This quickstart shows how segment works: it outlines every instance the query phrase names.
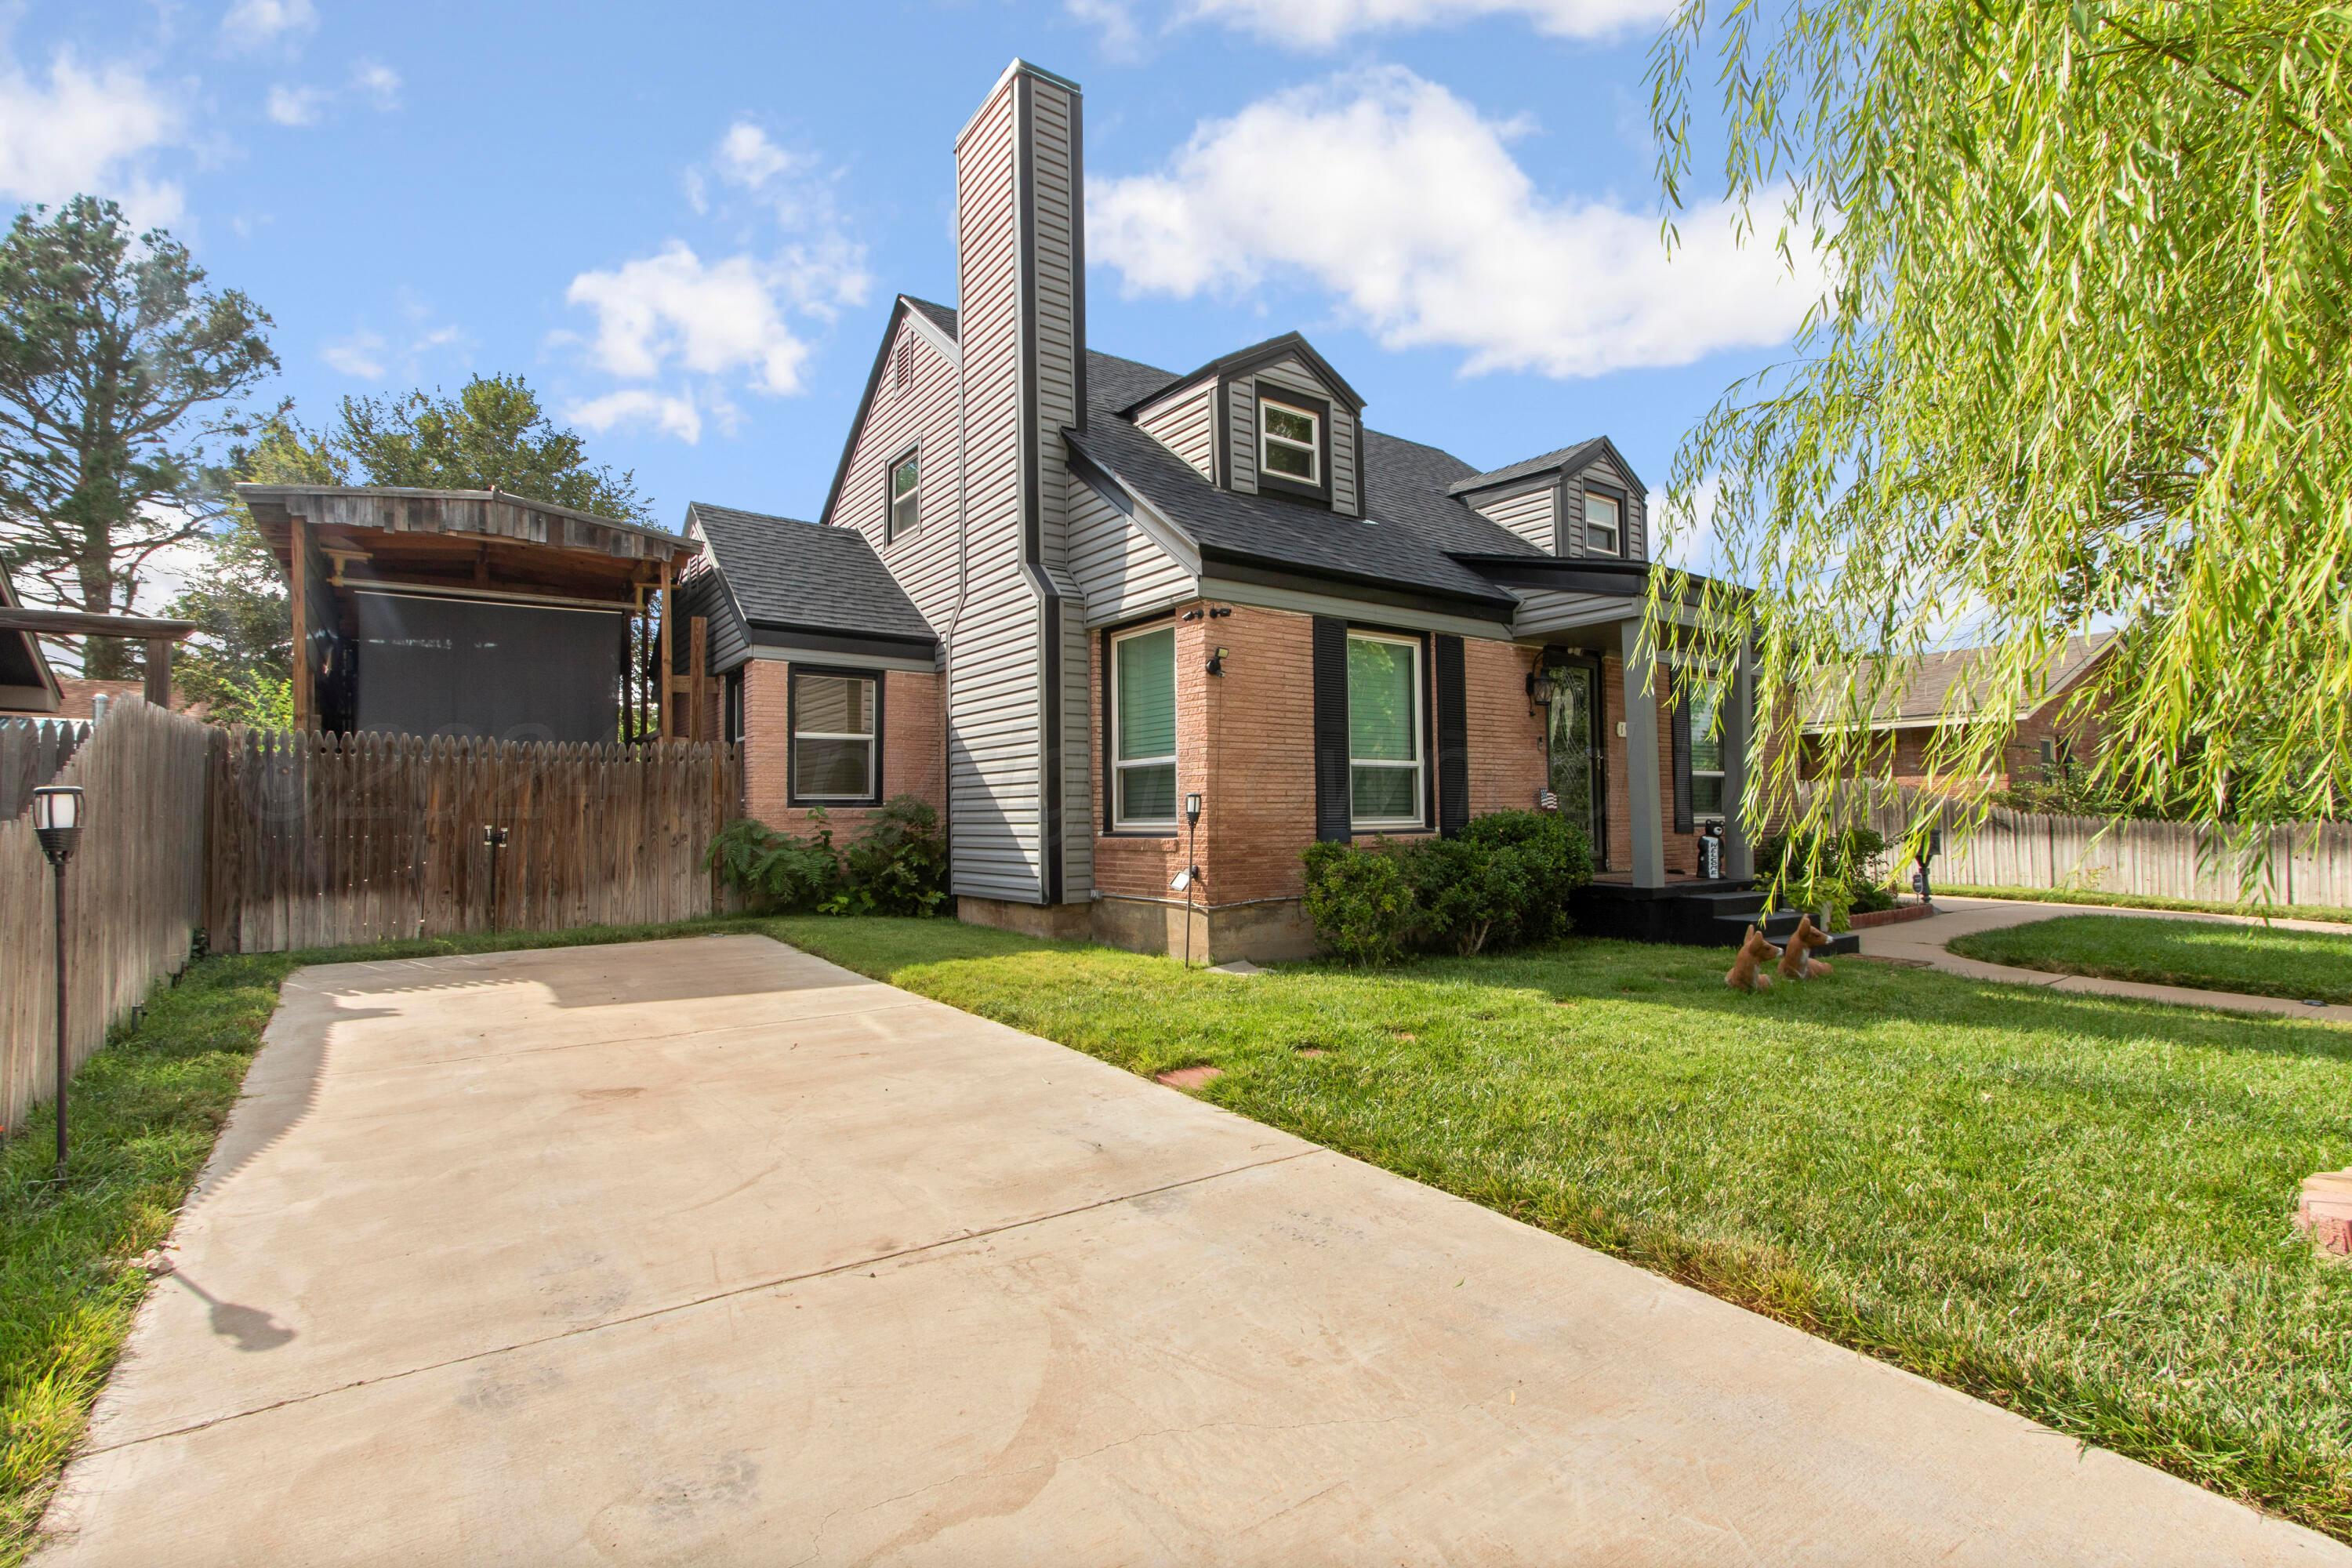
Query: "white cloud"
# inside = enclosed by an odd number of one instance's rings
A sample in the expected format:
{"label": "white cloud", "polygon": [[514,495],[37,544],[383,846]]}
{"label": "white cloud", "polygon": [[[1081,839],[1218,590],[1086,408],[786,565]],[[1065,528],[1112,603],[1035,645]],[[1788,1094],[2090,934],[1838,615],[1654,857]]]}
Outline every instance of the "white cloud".
{"label": "white cloud", "polygon": [[319,89],[276,85],[269,89],[266,100],[266,111],[269,119],[279,125],[292,127],[305,126],[316,123],[327,96]]}
{"label": "white cloud", "polygon": [[566,405],[563,417],[602,435],[619,426],[648,426],[691,445],[698,443],[702,426],[702,416],[691,395],[665,394],[643,388],[623,388],[594,398]]}
{"label": "white cloud", "polygon": [[687,371],[708,375],[749,369],[757,389],[777,395],[802,392],[800,368],[809,347],[790,327],[778,297],[793,288],[781,268],[742,254],[706,264],[687,244],[674,240],[654,256],[628,262],[612,270],[583,272],[569,286],[567,302],[591,310],[598,319],[590,353],[600,368],[621,379],[651,379],[674,360]]}
{"label": "white cloud", "polygon": [[[831,321],[841,309],[864,302],[872,286],[863,246],[852,238],[832,199],[834,175],[810,153],[781,145],[749,119],[730,123],[707,157],[684,172],[686,193],[694,212],[736,226],[740,248],[709,258],[683,239],[672,238],[653,254],[574,276],[566,302],[591,313],[595,325],[585,334],[558,333],[555,341],[579,345],[594,369],[619,382],[646,384],[586,397],[571,406],[569,416],[599,430],[625,424],[645,426],[693,443],[708,421],[731,432],[740,417],[728,393],[731,387],[770,396],[804,392],[803,367],[814,346],[806,321]],[[682,378],[695,379],[690,390],[677,390]]]}
{"label": "white cloud", "polygon": [[1605,37],[1664,17],[1673,10],[1673,0],[1184,0],[1167,5],[1148,5],[1141,0],[1064,0],[1068,14],[1100,29],[1106,49],[1116,57],[1132,54],[1141,32],[1139,10],[1160,11],[1163,31],[1192,23],[1213,22],[1296,50],[1329,49],[1359,35],[1452,26],[1489,17],[1521,19],[1545,36],[1580,38]]}
{"label": "white cloud", "polygon": [[181,139],[184,119],[179,104],[142,73],[120,63],[85,68],[70,49],[60,49],[52,58],[46,84],[11,59],[0,60],[0,197],[21,203],[57,203],[80,192],[114,197],[138,226],[172,224],[184,209],[178,184],[155,177],[148,166],[151,153]]}
{"label": "white cloud", "polygon": [[1465,374],[1520,369],[1566,378],[1689,363],[1715,351],[1775,345],[1789,339],[1822,285],[1811,266],[1791,279],[1765,243],[1737,244],[1727,210],[1710,206],[1684,215],[1681,247],[1668,258],[1654,217],[1599,200],[1543,195],[1508,149],[1529,127],[1488,120],[1444,88],[1397,67],[1345,75],[1264,100],[1226,120],[1203,122],[1162,173],[1102,182],[1089,205],[1088,238],[1096,258],[1118,269],[1129,294],[1243,296],[1273,280],[1306,282],[1331,292],[1344,312],[1391,348],[1451,347],[1465,350]]}
{"label": "white cloud", "polygon": [[397,71],[378,62],[362,60],[354,63],[351,81],[352,89],[368,99],[373,107],[387,112],[399,107],[403,79]]}
{"label": "white cloud", "polygon": [[385,357],[389,344],[380,333],[362,328],[345,338],[331,342],[321,348],[321,357],[332,369],[350,376],[370,382],[382,381],[386,369]]}
{"label": "white cloud", "polygon": [[317,17],[312,0],[236,0],[223,16],[221,27],[224,38],[234,47],[249,50],[316,28]]}

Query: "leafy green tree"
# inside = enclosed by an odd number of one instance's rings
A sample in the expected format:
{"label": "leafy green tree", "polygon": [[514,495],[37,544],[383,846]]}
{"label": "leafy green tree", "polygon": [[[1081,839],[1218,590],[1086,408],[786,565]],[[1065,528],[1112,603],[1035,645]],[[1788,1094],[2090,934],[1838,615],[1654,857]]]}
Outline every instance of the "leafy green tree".
{"label": "leafy green tree", "polygon": [[[1653,110],[1669,209],[1680,209],[1701,152],[1689,107],[1696,80],[1722,84],[1727,195],[1754,234],[1773,230],[1794,271],[1828,279],[1789,363],[1734,387],[1686,438],[1675,461],[1669,525],[1690,527],[1706,494],[1731,576],[1758,590],[1704,589],[1696,629],[1677,625],[1683,574],[1657,573],[1648,605],[1653,639],[1717,663],[1751,637],[1759,667],[1759,733],[1783,732],[1821,671],[1833,672],[1822,771],[1850,780],[1872,768],[1864,725],[1908,655],[1960,635],[1999,649],[1954,696],[1942,769],[1986,776],[2068,635],[2121,626],[2122,650],[2073,700],[2106,707],[2095,785],[2115,798],[2179,801],[2199,819],[2250,823],[2343,813],[2352,773],[2352,13],[2324,0],[1791,0],[1767,34],[1753,7],[1685,0],[1652,55]],[[1822,821],[1829,791],[1799,810],[1795,748],[1782,746],[1751,781],[1750,812]]]}
{"label": "leafy green tree", "polygon": [[[248,510],[230,491],[221,521],[205,541],[205,567],[170,604],[168,614],[197,622],[202,629],[184,647],[173,666],[175,694],[205,702],[215,721],[281,728],[291,724],[290,598],[283,574]],[[348,481],[350,463],[318,437],[281,415],[268,421],[252,442],[233,450],[225,468],[237,479],[258,482],[341,484]]]}
{"label": "leafy green tree", "polygon": [[[19,212],[0,245],[0,551],[32,600],[100,614],[130,609],[146,565],[160,552],[205,534],[216,509],[206,474],[208,443],[239,437],[247,427],[227,406],[278,367],[264,333],[271,320],[240,291],[211,291],[184,247],[160,229],[134,236],[115,203],[77,195],[54,212],[38,205]],[[130,647],[113,638],[89,639],[82,666],[92,678],[121,679],[136,668]]]}
{"label": "leafy green tree", "polygon": [[650,521],[650,508],[634,486],[634,473],[586,463],[583,440],[573,431],[553,426],[522,376],[506,375],[472,378],[454,398],[418,391],[396,399],[344,398],[339,425],[325,443],[369,484],[456,489],[499,488],[527,497],[625,520]]}

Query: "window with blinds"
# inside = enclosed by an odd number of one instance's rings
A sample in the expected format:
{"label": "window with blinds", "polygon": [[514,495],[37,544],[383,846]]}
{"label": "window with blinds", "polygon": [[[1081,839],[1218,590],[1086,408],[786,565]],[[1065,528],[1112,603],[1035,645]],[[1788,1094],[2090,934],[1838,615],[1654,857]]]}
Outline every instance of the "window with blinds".
{"label": "window with blinds", "polygon": [[1112,638],[1109,729],[1113,737],[1112,827],[1118,831],[1174,831],[1177,815],[1175,632],[1165,626],[1124,634]]}
{"label": "window with blinds", "polygon": [[1351,826],[1356,829],[1416,828],[1423,826],[1421,646],[1419,639],[1351,631],[1348,639],[1348,703]]}
{"label": "window with blinds", "polygon": [[792,746],[790,792],[793,801],[814,804],[871,803],[879,799],[876,679],[793,670],[791,679]]}

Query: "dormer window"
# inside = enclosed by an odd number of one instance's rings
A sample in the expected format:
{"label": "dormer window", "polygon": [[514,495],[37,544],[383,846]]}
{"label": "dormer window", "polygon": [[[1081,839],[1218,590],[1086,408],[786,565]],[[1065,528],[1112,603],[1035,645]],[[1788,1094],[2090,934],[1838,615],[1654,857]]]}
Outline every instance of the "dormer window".
{"label": "dormer window", "polygon": [[920,476],[919,450],[909,450],[893,464],[890,472],[890,495],[886,529],[886,542],[914,533],[919,522]]}
{"label": "dormer window", "polygon": [[1584,527],[1585,547],[1588,554],[1620,555],[1623,553],[1622,501],[1618,496],[1588,489],[1584,500]]}
{"label": "dormer window", "polygon": [[1260,471],[1310,486],[1321,485],[1320,457],[1321,416],[1315,412],[1265,398],[1260,402]]}

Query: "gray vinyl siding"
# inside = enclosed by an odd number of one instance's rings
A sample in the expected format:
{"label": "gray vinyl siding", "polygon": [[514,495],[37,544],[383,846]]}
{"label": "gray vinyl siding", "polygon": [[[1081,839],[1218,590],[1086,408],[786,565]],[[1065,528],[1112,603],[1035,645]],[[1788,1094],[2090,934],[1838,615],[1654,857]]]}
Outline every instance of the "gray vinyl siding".
{"label": "gray vinyl siding", "polygon": [[1360,510],[1356,419],[1335,392],[1297,360],[1287,358],[1256,371],[1246,401],[1250,424],[1249,447],[1253,467],[1251,489],[1255,489],[1255,426],[1256,394],[1261,390],[1277,397],[1286,389],[1310,395],[1331,405],[1329,438],[1333,510],[1348,515],[1357,515]]}
{"label": "gray vinyl siding", "polygon": [[1557,520],[1558,476],[1548,473],[1525,489],[1473,496],[1472,506],[1482,515],[1547,552],[1556,551],[1558,540]]}
{"label": "gray vinyl siding", "polygon": [[1190,595],[1197,581],[1190,571],[1137,523],[1084,481],[1072,480],[1069,499],[1070,572],[1084,596],[1085,622],[1096,626],[1127,617]]}
{"label": "gray vinyl siding", "polygon": [[1216,477],[1215,382],[1208,381],[1182,395],[1142,410],[1136,418],[1137,426],[1213,484]]}
{"label": "gray vinyl siding", "polygon": [[1255,377],[1244,375],[1233,380],[1225,388],[1227,413],[1226,446],[1229,456],[1229,486],[1234,492],[1256,494],[1257,417]]}
{"label": "gray vinyl siding", "polygon": [[[945,627],[952,616],[957,584],[957,496],[961,463],[957,399],[958,368],[910,319],[901,321],[843,478],[842,490],[827,522],[859,529],[935,632]],[[886,543],[886,501],[891,464],[919,441],[921,484],[919,527]],[[909,382],[903,389],[898,384],[897,368],[902,353],[908,356]]]}
{"label": "gray vinyl siding", "polygon": [[[1084,760],[1087,731],[1083,598],[1068,572],[1066,447],[1060,432],[1079,420],[1077,377],[1082,342],[1073,210],[1077,101],[1065,87],[1015,66],[958,142],[959,286],[965,589],[950,636],[949,732],[953,884],[960,894],[1037,903],[1049,893],[1045,831],[1047,779],[1060,773],[1062,897],[1084,899],[1091,886],[1091,798]],[[1046,691],[1045,606],[1061,595],[1060,688]],[[1028,187],[1021,188],[1020,100],[1029,102]],[[1045,749],[1051,702],[1063,741],[1051,763]],[[1024,291],[1035,310],[1024,321]]]}
{"label": "gray vinyl siding", "polygon": [[[687,565],[678,584],[682,616],[689,626],[693,616],[705,616],[708,624],[706,658],[708,670],[714,673],[729,669],[750,656],[748,630],[706,548]],[[701,531],[689,521],[686,536],[701,541]],[[688,655],[674,651],[674,661],[684,669]]]}
{"label": "gray vinyl siding", "polygon": [[1625,559],[1638,561],[1649,559],[1645,498],[1616,463],[1604,453],[1582,468],[1568,476],[1564,485],[1565,506],[1562,520],[1560,554],[1582,554],[1587,552],[1582,529],[1584,485],[1589,481],[1622,493],[1624,498]]}
{"label": "gray vinyl siding", "polygon": [[1538,590],[1518,590],[1520,604],[1511,626],[1514,637],[1526,637],[1640,617],[1643,609],[1640,598]]}
{"label": "gray vinyl siding", "polygon": [[954,887],[963,895],[1034,901],[1041,889],[1037,605],[1024,571],[1021,482],[1019,233],[1014,206],[1014,79],[1007,78],[974,121],[958,147],[959,288],[966,590],[951,631],[949,754]]}

